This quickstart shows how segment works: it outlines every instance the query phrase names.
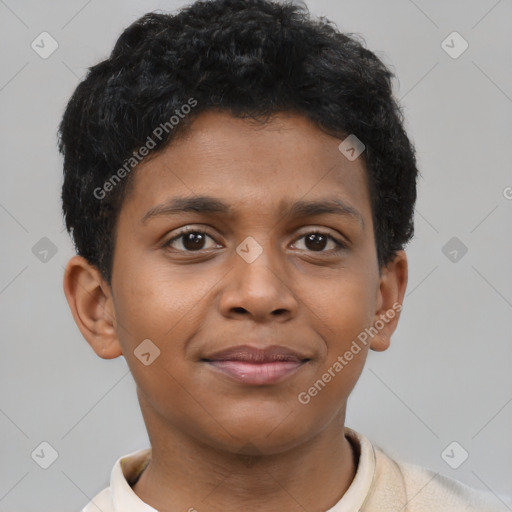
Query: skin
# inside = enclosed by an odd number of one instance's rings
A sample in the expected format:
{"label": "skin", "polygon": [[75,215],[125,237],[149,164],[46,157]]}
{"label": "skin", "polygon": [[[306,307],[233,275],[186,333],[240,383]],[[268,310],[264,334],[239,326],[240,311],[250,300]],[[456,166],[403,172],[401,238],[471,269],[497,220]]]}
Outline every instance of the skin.
{"label": "skin", "polygon": [[[308,389],[345,353],[359,334],[403,300],[407,283],[407,257],[402,250],[379,273],[365,166],[362,157],[350,162],[337,148],[342,140],[326,135],[302,115],[278,114],[263,126],[212,110],[197,117],[190,132],[138,167],[118,220],[111,287],[101,277],[98,270],[78,255],[70,259],[64,276],[64,290],[78,328],[100,358],[125,357],[136,383],[139,402],[152,446],[152,460],[133,489],[141,499],[162,512],[194,509],[200,511],[325,511],[339,501],[351,483],[357,467],[357,457],[343,433],[347,400],[361,373],[369,349],[380,351],[387,349],[399,318],[398,312],[308,404],[301,404],[296,397]],[[307,355],[311,360],[279,384],[250,387],[217,372],[200,359],[214,351],[241,344],[257,346],[282,345]],[[195,212],[156,216],[145,223],[141,220],[148,210],[177,196],[211,195],[231,205],[235,215]],[[360,213],[363,223],[349,216],[326,214],[297,218],[280,209],[298,201],[337,197]],[[181,238],[164,247],[186,225],[209,234],[196,252]],[[160,348],[160,356],[146,367],[133,352],[147,338]],[[250,264],[238,255],[235,249],[250,235],[264,251]],[[317,229],[346,244],[338,253],[332,240],[307,244],[305,236]]]}

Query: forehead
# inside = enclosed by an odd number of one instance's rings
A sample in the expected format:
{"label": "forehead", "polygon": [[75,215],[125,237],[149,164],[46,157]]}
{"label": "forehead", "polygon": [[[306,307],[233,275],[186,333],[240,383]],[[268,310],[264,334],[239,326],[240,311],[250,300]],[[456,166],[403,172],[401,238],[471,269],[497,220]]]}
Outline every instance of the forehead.
{"label": "forehead", "polygon": [[150,209],[175,197],[192,196],[212,196],[232,205],[232,210],[240,215],[256,213],[260,216],[282,212],[283,206],[301,200],[314,200],[327,197],[340,199],[345,205],[357,207],[363,218],[371,214],[365,165],[362,156],[351,162],[338,149],[341,140],[327,135],[305,117],[289,113],[277,114],[264,124],[248,119],[235,118],[227,112],[210,112],[202,113],[194,122],[189,132],[174,141],[158,154],[140,165],[135,172],[125,206],[141,217]]}

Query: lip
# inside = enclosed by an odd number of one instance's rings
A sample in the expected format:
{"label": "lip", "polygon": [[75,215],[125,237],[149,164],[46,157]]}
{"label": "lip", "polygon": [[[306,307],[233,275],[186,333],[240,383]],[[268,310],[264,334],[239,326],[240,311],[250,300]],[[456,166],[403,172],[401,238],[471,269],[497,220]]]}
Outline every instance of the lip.
{"label": "lip", "polygon": [[245,345],[241,345],[222,350],[202,359],[209,366],[239,382],[249,385],[268,385],[280,382],[291,376],[297,370],[310,360],[307,357],[297,352],[282,346],[270,346],[263,349]]}

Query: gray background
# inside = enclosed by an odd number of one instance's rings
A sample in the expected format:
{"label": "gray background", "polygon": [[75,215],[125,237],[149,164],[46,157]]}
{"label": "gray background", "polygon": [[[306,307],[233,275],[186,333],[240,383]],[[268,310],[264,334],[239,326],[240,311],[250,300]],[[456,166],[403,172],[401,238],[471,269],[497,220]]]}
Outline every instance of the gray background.
{"label": "gray background", "polygon": [[[512,137],[511,1],[349,0],[345,1],[309,0],[311,13],[329,17],[343,30],[362,34],[370,47],[397,73],[396,96],[401,98],[409,132],[416,145],[421,172],[416,217],[416,237],[408,247],[410,278],[402,319],[388,352],[370,354],[367,367],[349,402],[347,424],[360,431],[393,456],[422,465],[498,495],[512,494],[512,328],[512,175],[509,156]],[[98,358],[79,334],[62,291],[63,266],[74,253],[60,214],[61,160],[56,147],[56,130],[63,108],[87,67],[106,57],[123,28],[145,12],[156,9],[175,10],[183,1],[28,1],[0,0],[1,65],[0,70],[1,176],[0,201],[1,244],[0,299],[2,334],[0,365],[0,511],[43,512],[79,510],[109,482],[111,467],[119,456],[149,445],[136,397],[134,383],[122,358],[108,361]],[[48,59],[42,59],[30,46],[43,30],[49,32],[60,46]],[[456,59],[447,54],[440,43],[455,30],[469,43],[469,48]],[[47,469],[42,469],[30,455],[45,440],[58,452],[58,459]],[[455,470],[440,455],[453,440],[460,444],[450,453],[452,464],[461,458],[463,447],[470,457]],[[447,39],[454,52],[461,48],[460,41]],[[56,254],[41,252],[50,245],[44,236],[55,246]],[[459,240],[443,249],[453,236]],[[462,243],[468,251],[462,256]]]}

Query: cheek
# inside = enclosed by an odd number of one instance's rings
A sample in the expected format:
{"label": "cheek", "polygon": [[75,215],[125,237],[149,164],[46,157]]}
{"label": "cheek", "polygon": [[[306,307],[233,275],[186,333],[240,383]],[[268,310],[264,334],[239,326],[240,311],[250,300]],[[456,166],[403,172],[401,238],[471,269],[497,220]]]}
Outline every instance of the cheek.
{"label": "cheek", "polygon": [[197,327],[197,313],[205,284],[192,281],[185,277],[165,276],[153,266],[140,266],[136,272],[123,274],[133,276],[119,284],[114,292],[116,316],[118,320],[117,332],[125,357],[137,386],[143,404],[150,404],[151,409],[159,411],[162,415],[173,416],[173,411],[183,410],[191,400],[186,391],[189,376],[187,372],[187,363],[184,359],[186,340],[190,338]]}
{"label": "cheek", "polygon": [[309,293],[308,302],[316,314],[312,317],[317,319],[317,328],[323,337],[329,353],[343,351],[347,345],[369,326],[375,313],[376,297],[373,284],[367,276],[352,274],[346,278],[340,276],[339,281],[325,286],[315,288]]}
{"label": "cheek", "polygon": [[[159,266],[150,261],[147,265],[138,265],[136,269],[118,266],[121,275],[129,276],[117,285],[114,291],[116,316],[118,320],[117,332],[124,355],[136,382],[147,395],[156,402],[161,399],[165,402],[170,400],[170,396],[179,401],[181,393],[180,383],[185,383],[190,379],[187,356],[187,343],[199,328],[205,314],[205,297],[218,279],[208,279],[188,269],[179,269],[170,273],[166,267]],[[159,397],[161,390],[163,395]]]}
{"label": "cheek", "polygon": [[311,304],[315,305],[316,330],[322,335],[325,351],[321,363],[315,373],[316,378],[312,385],[310,396],[312,401],[319,403],[327,401],[334,403],[346,399],[356,383],[363,369],[369,347],[369,341],[364,329],[370,326],[374,315],[376,298],[373,285],[368,275],[358,274],[353,274],[345,279],[341,278],[339,282],[329,287],[324,287],[310,296]]}
{"label": "cheek", "polygon": [[172,275],[166,275],[156,267],[143,267],[137,267],[137,272],[127,273],[132,276],[119,285],[115,291],[115,299],[116,316],[119,320],[118,325],[122,344],[128,348],[147,338],[154,340],[157,345],[166,346],[180,339],[179,334],[192,327],[188,318],[199,304],[207,288],[204,282],[196,280],[191,276],[180,275],[176,272]]}

